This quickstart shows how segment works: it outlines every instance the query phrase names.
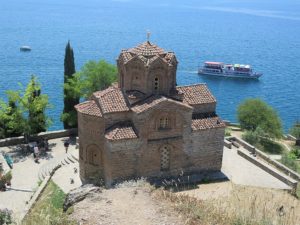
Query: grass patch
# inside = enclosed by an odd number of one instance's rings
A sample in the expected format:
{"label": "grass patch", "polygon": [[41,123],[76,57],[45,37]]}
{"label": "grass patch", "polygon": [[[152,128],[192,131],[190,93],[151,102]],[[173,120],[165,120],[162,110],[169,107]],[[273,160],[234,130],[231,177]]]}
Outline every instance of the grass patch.
{"label": "grass patch", "polygon": [[242,139],[249,143],[258,149],[270,154],[281,154],[285,151],[285,147],[282,145],[270,139],[259,137],[255,132],[247,131],[242,135]]}
{"label": "grass patch", "polygon": [[296,159],[294,155],[290,153],[285,153],[283,154],[281,159],[280,162],[292,170],[298,173],[300,173],[300,164]]}
{"label": "grass patch", "polygon": [[48,184],[38,200],[34,206],[31,210],[26,216],[22,222],[22,225],[72,225],[76,223],[68,219],[67,214],[63,213],[63,205],[66,194],[51,180]]}
{"label": "grass patch", "polygon": [[263,151],[272,154],[282,154],[284,152],[285,148],[280,144],[268,139],[260,139],[260,141],[256,144],[254,144],[254,146]]}
{"label": "grass patch", "polygon": [[226,137],[231,136],[231,133],[232,129],[228,127],[226,127],[225,130],[225,135]]}
{"label": "grass patch", "polygon": [[216,199],[200,200],[194,197],[195,191],[191,192],[192,197],[187,194],[177,193],[176,194],[165,190],[158,190],[158,196],[160,199],[164,199],[170,202],[173,208],[186,219],[186,224],[191,225],[209,225],[213,224],[232,225],[266,225],[275,224],[296,225],[300,220],[300,214],[298,213],[300,209],[300,201],[287,192],[283,191],[269,189],[249,187],[241,186],[232,184],[232,190],[230,195]]}

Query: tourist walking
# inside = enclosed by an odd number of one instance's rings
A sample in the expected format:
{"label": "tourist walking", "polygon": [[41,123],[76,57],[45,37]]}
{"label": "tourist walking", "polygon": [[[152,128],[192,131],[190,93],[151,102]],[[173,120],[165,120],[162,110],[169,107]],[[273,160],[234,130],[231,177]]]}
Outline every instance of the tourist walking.
{"label": "tourist walking", "polygon": [[37,145],[35,145],[34,148],[34,154],[35,162],[38,163],[39,161],[39,149]]}
{"label": "tourist walking", "polygon": [[69,139],[64,142],[64,146],[67,154],[68,151],[69,145]]}

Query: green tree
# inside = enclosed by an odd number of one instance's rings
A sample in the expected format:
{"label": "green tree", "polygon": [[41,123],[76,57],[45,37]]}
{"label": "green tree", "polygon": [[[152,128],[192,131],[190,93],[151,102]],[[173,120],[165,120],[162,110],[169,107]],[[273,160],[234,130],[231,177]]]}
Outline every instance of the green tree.
{"label": "green tree", "polygon": [[36,76],[32,75],[31,79],[25,91],[24,95],[20,97],[23,110],[27,115],[27,119],[25,129],[25,134],[35,134],[46,131],[51,122],[50,118],[46,115],[46,109],[51,107],[48,101],[48,96],[45,94],[41,94],[41,86],[39,82],[37,80]]}
{"label": "green tree", "polygon": [[6,92],[8,100],[6,104],[2,99],[0,102],[0,138],[3,138],[17,136],[24,134],[27,135],[36,134],[40,132],[46,131],[51,122],[50,118],[46,115],[46,111],[50,106],[47,95],[41,93],[41,86],[36,77],[33,75],[30,81],[25,90],[21,88],[21,90],[15,91],[10,90]]}
{"label": "green tree", "polygon": [[[61,119],[63,122],[64,128],[67,129],[77,127],[77,114],[75,108],[73,107],[79,103],[79,97],[77,96],[71,95],[73,94],[68,92],[70,92],[64,85],[64,107]],[[73,50],[70,44],[70,42],[68,42],[65,49],[64,68],[64,83],[65,85],[68,81],[68,80],[72,78],[76,71],[75,70],[74,55]]]}
{"label": "green tree", "polygon": [[74,75],[73,78],[69,79],[65,87],[68,91],[73,97],[78,97],[86,99],[90,97],[93,92],[104,89],[108,87],[117,80],[117,70],[116,66],[110,64],[103,60],[98,61],[100,62],[90,61],[83,66],[82,70]]}
{"label": "green tree", "polygon": [[19,92],[17,91],[7,91],[6,94],[8,99],[8,103],[5,103],[2,99],[0,102],[0,138],[13,137],[22,135],[24,130],[25,124],[25,119],[23,115],[21,108],[20,110]]}
{"label": "green tree", "polygon": [[300,139],[300,121],[296,121],[292,128],[290,130],[290,134],[291,134],[297,138],[298,139]]}
{"label": "green tree", "polygon": [[270,106],[266,103],[260,99],[246,99],[238,108],[238,118],[241,128],[254,132],[258,127],[262,131],[263,135],[268,138],[280,138],[282,135],[282,126],[281,121],[275,110]]}

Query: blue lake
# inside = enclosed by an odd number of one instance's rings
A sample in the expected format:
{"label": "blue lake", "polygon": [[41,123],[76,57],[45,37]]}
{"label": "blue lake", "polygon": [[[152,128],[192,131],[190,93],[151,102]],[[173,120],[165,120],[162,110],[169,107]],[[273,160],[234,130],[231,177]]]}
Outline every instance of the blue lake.
{"label": "blue lake", "polygon": [[[84,1],[74,0],[59,1],[15,0],[5,1],[1,0],[0,7],[0,97],[5,98],[5,89],[18,89],[18,83],[25,85],[29,81],[31,74],[37,74],[43,87],[43,93],[48,94],[53,107],[48,113],[52,117],[53,123],[49,130],[61,129],[62,125],[59,119],[63,106],[63,94],[62,90],[64,49],[69,39],[74,49],[76,69],[78,70],[89,60],[104,59],[113,64],[122,49],[132,47],[146,40],[146,29],[151,31],[151,41],[168,50],[174,51],[179,61],[177,76],[178,85],[206,82],[218,101],[218,114],[224,119],[236,121],[236,108],[245,99],[251,97],[259,97],[265,100],[277,110],[282,120],[286,131],[296,120],[300,120],[300,3],[295,0],[280,1],[276,0],[260,0],[200,1],[192,0],[188,1],[168,0],[140,1],[128,0],[103,1],[89,0]],[[230,63],[250,64],[258,71],[264,74],[260,81],[202,77],[196,74],[197,67],[206,60],[219,61]],[[27,53],[18,51],[21,45],[28,45],[32,46],[32,51]]]}

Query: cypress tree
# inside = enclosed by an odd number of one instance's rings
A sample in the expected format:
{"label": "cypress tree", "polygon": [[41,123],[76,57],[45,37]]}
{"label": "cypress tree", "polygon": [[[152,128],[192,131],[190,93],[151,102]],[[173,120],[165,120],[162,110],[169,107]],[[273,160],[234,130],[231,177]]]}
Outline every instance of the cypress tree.
{"label": "cypress tree", "polygon": [[[79,98],[77,97],[72,96],[72,95],[64,86],[64,108],[63,112],[62,119],[64,125],[64,129],[67,129],[77,127],[77,113],[74,107],[75,105],[79,103]],[[73,77],[76,71],[75,70],[74,55],[73,50],[70,44],[70,40],[68,42],[65,49],[64,68],[64,84],[67,84],[68,80]]]}

